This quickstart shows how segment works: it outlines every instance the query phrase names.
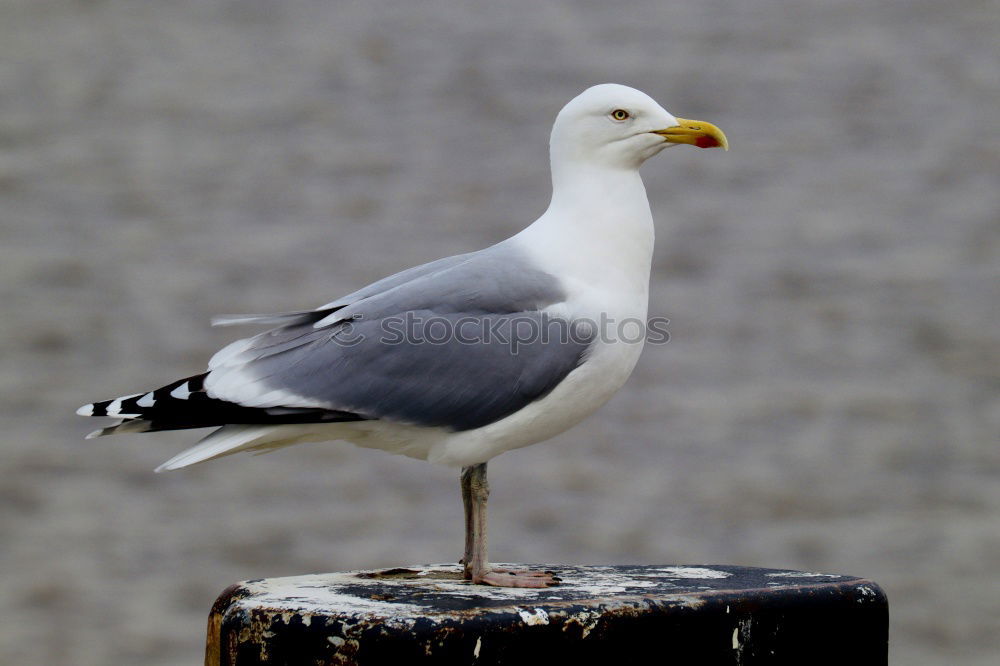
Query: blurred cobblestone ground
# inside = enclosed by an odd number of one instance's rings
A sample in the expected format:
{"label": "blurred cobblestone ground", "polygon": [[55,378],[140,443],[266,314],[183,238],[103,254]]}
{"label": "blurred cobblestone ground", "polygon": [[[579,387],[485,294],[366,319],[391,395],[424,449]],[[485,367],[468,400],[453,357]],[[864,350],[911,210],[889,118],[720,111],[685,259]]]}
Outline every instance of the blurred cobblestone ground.
{"label": "blurred cobblestone ground", "polygon": [[623,2],[430,2],[7,0],[0,7],[0,412],[4,421],[0,491],[0,662],[7,664],[198,664],[208,606],[225,585],[245,578],[457,559],[462,542],[457,472],[342,445],[313,445],[154,477],[150,469],[193,441],[193,433],[82,441],[91,424],[72,415],[81,402],[138,391],[198,370],[235,331],[208,329],[211,314],[309,308],[403,267],[499,241],[533,219],[548,203],[547,136],[554,115],[566,100],[593,83],[615,81],[645,89],[674,113],[717,122],[733,140],[730,153],[672,150],[644,168],[659,231],[650,314],[670,317],[671,343],[648,349],[627,388],[586,424],[547,444],[502,456],[491,465],[493,555],[496,560],[583,563],[727,563],[822,570],[872,577],[887,588],[892,608],[894,664],[993,664],[1000,649],[1000,423],[998,317],[998,9],[992,2]]}

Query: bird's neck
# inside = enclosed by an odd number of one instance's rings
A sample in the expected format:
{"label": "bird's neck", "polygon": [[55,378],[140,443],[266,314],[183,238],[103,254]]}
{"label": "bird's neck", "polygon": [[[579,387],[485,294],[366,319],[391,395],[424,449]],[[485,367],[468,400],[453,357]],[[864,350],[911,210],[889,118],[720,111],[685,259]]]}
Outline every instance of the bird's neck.
{"label": "bird's neck", "polygon": [[572,169],[559,167],[553,164],[553,195],[549,208],[536,222],[522,232],[532,245],[542,248],[550,265],[558,262],[564,275],[577,275],[581,280],[598,281],[608,287],[643,295],[647,293],[654,238],[653,222],[644,186],[637,170],[604,168],[576,165]]}

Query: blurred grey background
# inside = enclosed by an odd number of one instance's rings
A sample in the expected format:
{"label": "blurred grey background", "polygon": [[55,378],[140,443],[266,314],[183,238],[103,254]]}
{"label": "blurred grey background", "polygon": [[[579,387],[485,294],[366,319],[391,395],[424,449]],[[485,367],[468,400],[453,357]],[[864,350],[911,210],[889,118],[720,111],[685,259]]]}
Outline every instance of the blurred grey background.
{"label": "blurred grey background", "polygon": [[675,114],[718,123],[731,138],[731,152],[672,149],[643,168],[658,228],[650,313],[671,318],[671,343],[647,349],[626,389],[589,421],[551,442],[502,456],[492,463],[491,553],[496,561],[590,563],[731,563],[828,571],[871,577],[886,587],[891,603],[894,664],[994,664],[1000,648],[1000,306],[998,4],[988,1],[869,1],[529,2],[254,0],[5,0],[0,6],[0,411],[4,420],[0,490],[0,662],[7,664],[200,664],[208,608],[222,588],[244,578],[457,560],[462,543],[457,471],[338,444],[308,445],[261,457],[236,457],[177,473],[153,475],[152,468],[195,440],[197,432],[82,440],[95,425],[72,414],[81,403],[147,389],[201,370],[213,350],[244,331],[208,328],[211,314],[311,308],[403,267],[499,242],[534,219],[548,203],[547,137],[553,117],[565,102],[589,85],[613,80],[645,90]]}

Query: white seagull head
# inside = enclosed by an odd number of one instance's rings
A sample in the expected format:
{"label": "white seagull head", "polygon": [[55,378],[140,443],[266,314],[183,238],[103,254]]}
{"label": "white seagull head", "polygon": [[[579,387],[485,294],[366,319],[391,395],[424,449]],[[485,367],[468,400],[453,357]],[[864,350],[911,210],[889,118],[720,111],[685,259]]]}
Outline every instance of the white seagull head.
{"label": "white seagull head", "polygon": [[553,163],[570,161],[576,163],[615,168],[636,169],[645,161],[666,147],[678,144],[688,144],[704,148],[721,147],[728,150],[728,141],[720,129],[709,123],[678,118],[665,110],[653,99],[641,91],[618,84],[602,84],[590,87],[568,103],[558,114],[551,133],[550,148]]}

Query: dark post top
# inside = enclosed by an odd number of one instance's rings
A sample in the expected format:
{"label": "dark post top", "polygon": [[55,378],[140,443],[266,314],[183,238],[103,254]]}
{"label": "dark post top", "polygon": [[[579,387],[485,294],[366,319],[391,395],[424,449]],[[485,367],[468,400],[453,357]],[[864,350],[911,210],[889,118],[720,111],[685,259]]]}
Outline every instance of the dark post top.
{"label": "dark post top", "polygon": [[[873,581],[842,575],[721,565],[589,566],[542,565],[528,568],[555,570],[562,584],[548,589],[493,588],[465,583],[458,565],[428,565],[409,568],[309,575],[248,581],[231,586],[219,597],[210,614],[206,664],[232,666],[311,664],[601,664],[647,661],[652,654],[659,663],[743,664],[795,664],[816,663],[885,664],[887,660],[888,606],[884,593]],[[522,568],[526,565],[494,565],[501,568]]]}

